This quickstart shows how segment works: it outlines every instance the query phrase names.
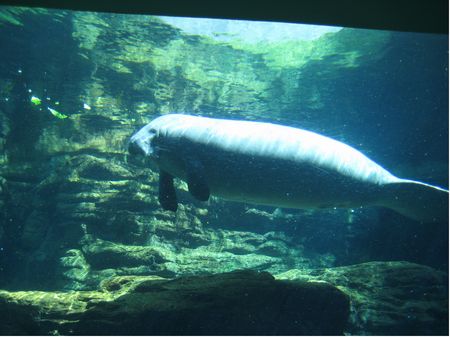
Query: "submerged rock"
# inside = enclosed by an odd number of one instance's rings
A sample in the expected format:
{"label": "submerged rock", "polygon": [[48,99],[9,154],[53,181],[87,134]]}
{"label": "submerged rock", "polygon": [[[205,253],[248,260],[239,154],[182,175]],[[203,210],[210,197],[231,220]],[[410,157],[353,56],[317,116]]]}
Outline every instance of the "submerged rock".
{"label": "submerged rock", "polygon": [[364,335],[383,335],[387,334],[400,335],[448,335],[448,275],[429,267],[407,262],[400,261],[398,262],[371,262],[355,265],[342,267],[308,270],[293,270],[277,275],[277,279],[312,281],[322,280],[334,285],[350,296],[352,306],[349,329],[349,334]]}
{"label": "submerged rock", "polygon": [[335,335],[343,333],[349,314],[349,299],[345,294],[330,284],[318,282],[289,281],[275,280],[268,272],[238,271],[222,274],[184,277],[172,280],[155,277],[117,277],[104,281],[100,291],[52,292],[29,291],[25,292],[12,292],[0,291],[0,313],[10,313],[0,323],[0,333],[5,334],[128,335],[321,335]]}

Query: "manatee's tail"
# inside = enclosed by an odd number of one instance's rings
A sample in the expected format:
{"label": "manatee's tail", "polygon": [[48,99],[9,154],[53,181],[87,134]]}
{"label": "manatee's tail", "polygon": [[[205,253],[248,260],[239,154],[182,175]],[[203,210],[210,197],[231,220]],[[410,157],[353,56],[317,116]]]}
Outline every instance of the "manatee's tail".
{"label": "manatee's tail", "polygon": [[392,209],[405,216],[421,222],[448,222],[449,218],[449,191],[439,187],[420,182],[409,180],[404,180],[394,183],[390,183],[383,186],[384,196],[383,201],[381,205]]}

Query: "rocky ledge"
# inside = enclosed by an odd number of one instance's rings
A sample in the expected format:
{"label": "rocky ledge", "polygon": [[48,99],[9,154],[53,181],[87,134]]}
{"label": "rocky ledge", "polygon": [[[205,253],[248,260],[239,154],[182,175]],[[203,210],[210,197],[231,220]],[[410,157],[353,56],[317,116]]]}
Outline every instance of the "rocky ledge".
{"label": "rocky ledge", "polygon": [[448,307],[448,274],[434,269],[430,267],[404,261],[393,261],[391,262],[369,262],[355,265],[332,268],[302,270],[294,269],[278,275],[277,279],[304,281],[325,281],[337,287],[349,296],[351,301],[351,311],[347,334],[358,335],[448,335],[449,318]]}
{"label": "rocky ledge", "polygon": [[154,276],[116,276],[104,280],[97,291],[44,292],[40,291],[0,291],[0,334],[81,335],[317,335],[448,335],[448,274],[429,267],[407,262],[371,262],[342,267],[315,269],[293,269],[273,277],[270,273],[247,270],[207,275],[187,276],[171,279]]}
{"label": "rocky ledge", "polygon": [[233,335],[336,335],[343,334],[348,321],[350,306],[348,296],[330,284],[322,282],[276,280],[268,272],[237,271],[221,274],[183,277],[171,280],[157,277],[145,276],[132,276],[115,277],[104,281],[99,291],[48,292],[34,291],[0,292],[0,334],[41,335]]}

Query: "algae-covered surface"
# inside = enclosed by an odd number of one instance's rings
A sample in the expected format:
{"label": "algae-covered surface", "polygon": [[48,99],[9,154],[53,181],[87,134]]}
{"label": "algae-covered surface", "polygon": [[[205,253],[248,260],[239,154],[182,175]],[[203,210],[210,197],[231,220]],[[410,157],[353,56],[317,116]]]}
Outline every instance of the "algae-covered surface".
{"label": "algae-covered surface", "polygon": [[282,209],[250,204],[229,202],[213,197],[203,203],[192,197],[184,180],[174,180],[179,202],[177,213],[163,210],[158,201],[159,169],[127,154],[127,144],[132,133],[158,116],[174,112],[213,117],[273,122],[314,131],[351,145],[397,175],[444,187],[448,186],[448,40],[446,36],[333,27],[319,27],[279,24],[35,9],[0,6],[0,14],[0,59],[0,290],[0,334],[367,334],[448,334],[448,223],[422,224],[379,208],[304,210]]}
{"label": "algae-covered surface", "polygon": [[448,335],[448,274],[428,267],[407,262],[395,261],[397,262],[369,262],[361,264],[334,268],[307,270],[290,270],[277,276],[277,279],[288,280],[317,281],[325,281],[335,286],[349,296],[352,305],[349,328],[351,334],[362,335],[368,334],[383,335],[387,334],[398,335]]}
{"label": "algae-covered surface", "polygon": [[152,276],[125,276],[106,278],[97,291],[48,292],[34,291],[0,292],[0,311],[4,318],[0,326],[0,332],[11,334],[82,334],[95,335],[150,334],[164,335],[193,334],[198,335],[211,334],[288,335],[385,334],[388,330],[391,334],[430,335],[444,335],[448,333],[448,298],[447,279],[444,273],[419,265],[406,262],[374,262],[345,267],[318,269],[290,270],[274,277],[267,273],[244,271],[204,276],[182,277],[174,280]]}
{"label": "algae-covered surface", "polygon": [[[170,280],[151,277],[122,277],[106,280],[99,291],[81,291],[69,293],[33,292],[0,292],[0,311],[7,316],[0,325],[0,332],[17,334],[112,335],[179,335],[207,335],[211,334],[226,335],[238,334],[243,335],[300,335],[298,334],[331,335],[342,334],[347,322],[349,310],[349,299],[346,295],[331,285],[325,283],[276,281],[270,274],[247,271],[205,276],[193,276]],[[20,324],[26,321],[26,325]]]}

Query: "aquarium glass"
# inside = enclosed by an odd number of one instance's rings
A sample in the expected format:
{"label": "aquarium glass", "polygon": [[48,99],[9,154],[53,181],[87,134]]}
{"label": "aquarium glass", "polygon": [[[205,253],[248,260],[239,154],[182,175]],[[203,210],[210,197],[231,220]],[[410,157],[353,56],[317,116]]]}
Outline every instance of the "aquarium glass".
{"label": "aquarium glass", "polygon": [[[106,13],[0,6],[0,290],[0,313],[13,313],[0,326],[2,334],[351,334],[448,334],[448,207],[449,138],[448,35],[271,22]],[[144,145],[130,145],[131,136],[156,118],[176,113],[213,119],[195,119],[189,130],[184,120],[150,130],[167,141],[144,138],[153,155],[137,155]],[[297,303],[299,292],[288,296],[291,286],[319,306]],[[229,121],[212,128],[215,119]],[[387,172],[377,176],[378,168]]]}

